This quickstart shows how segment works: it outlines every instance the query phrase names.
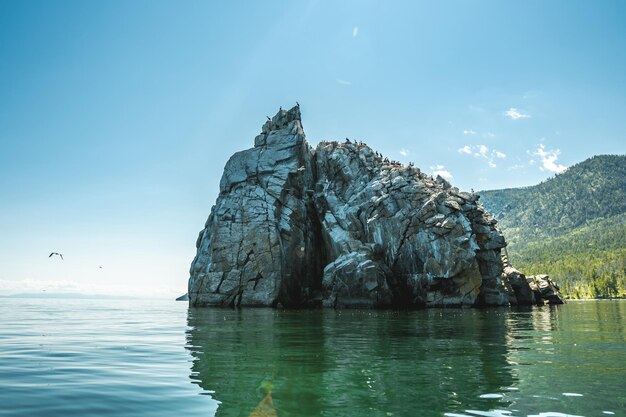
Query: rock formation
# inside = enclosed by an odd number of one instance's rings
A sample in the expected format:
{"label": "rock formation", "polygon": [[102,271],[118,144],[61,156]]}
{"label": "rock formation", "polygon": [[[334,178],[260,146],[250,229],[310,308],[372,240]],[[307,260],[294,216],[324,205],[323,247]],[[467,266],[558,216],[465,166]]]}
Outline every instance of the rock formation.
{"label": "rock formation", "polygon": [[560,293],[560,288],[550,279],[548,275],[542,274],[543,275],[529,276],[526,278],[530,288],[533,292],[538,305],[544,305],[544,300],[551,304],[565,304],[565,299]]}
{"label": "rock formation", "polygon": [[282,109],[264,124],[252,148],[234,154],[227,163],[220,184],[220,194],[197,241],[197,254],[191,265],[188,293],[191,305],[260,306],[394,307],[496,305],[523,303],[533,294],[525,280],[504,276],[500,251],[506,244],[493,219],[478,203],[479,195],[460,191],[441,177],[432,178],[411,165],[405,166],[387,159],[358,141],[322,142],[314,149],[307,144],[301,122],[300,110],[297,106],[287,111]]}

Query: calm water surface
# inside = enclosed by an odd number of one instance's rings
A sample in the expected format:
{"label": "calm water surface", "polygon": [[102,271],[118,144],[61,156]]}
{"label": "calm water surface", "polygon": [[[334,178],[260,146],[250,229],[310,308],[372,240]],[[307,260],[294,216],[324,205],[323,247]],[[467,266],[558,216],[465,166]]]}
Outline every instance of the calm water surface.
{"label": "calm water surface", "polygon": [[432,310],[412,312],[304,311],[188,309],[186,303],[163,301],[122,301],[0,299],[0,416],[248,416],[270,390],[278,417],[335,416],[585,416],[626,415],[626,301],[572,302],[565,306],[528,309],[454,310]]}

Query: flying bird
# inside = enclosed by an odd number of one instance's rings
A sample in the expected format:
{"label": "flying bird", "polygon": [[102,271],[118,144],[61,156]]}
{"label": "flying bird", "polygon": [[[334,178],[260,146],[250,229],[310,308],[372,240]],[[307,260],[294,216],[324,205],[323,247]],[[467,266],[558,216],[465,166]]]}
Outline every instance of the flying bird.
{"label": "flying bird", "polygon": [[49,258],[53,256],[54,255],[58,255],[63,261],[63,257],[62,254],[56,252],[52,252],[51,254],[50,252]]}

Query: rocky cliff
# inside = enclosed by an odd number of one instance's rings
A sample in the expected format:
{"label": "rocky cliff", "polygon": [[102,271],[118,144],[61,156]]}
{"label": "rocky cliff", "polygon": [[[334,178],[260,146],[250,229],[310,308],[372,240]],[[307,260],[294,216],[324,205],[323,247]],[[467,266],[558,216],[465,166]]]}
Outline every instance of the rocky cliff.
{"label": "rocky cliff", "polygon": [[252,148],[234,154],[227,163],[220,184],[220,194],[197,241],[197,254],[191,265],[188,292],[191,305],[258,306],[395,307],[528,304],[533,302],[529,285],[518,279],[512,287],[503,271],[500,250],[507,245],[493,218],[478,203],[479,195],[460,191],[441,177],[432,178],[411,165],[405,166],[387,159],[364,144],[353,141],[320,143],[314,150],[307,144],[302,126],[300,110],[297,106],[287,111],[282,109],[264,124]]}

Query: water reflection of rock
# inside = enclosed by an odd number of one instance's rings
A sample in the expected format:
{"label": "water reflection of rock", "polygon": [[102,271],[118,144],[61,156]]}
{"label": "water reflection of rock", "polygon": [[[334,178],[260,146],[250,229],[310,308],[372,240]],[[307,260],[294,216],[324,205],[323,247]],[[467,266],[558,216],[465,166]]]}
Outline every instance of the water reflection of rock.
{"label": "water reflection of rock", "polygon": [[188,319],[187,346],[194,359],[190,378],[221,403],[216,416],[248,416],[269,389],[273,392],[273,399],[280,416],[298,415],[298,406],[304,406],[314,415],[319,415],[323,403],[317,388],[321,383],[318,370],[324,367],[323,333],[321,329],[321,315],[316,311],[301,312],[264,309],[233,310],[219,309],[189,309]]}
{"label": "water reflection of rock", "polygon": [[[516,384],[506,360],[507,348],[505,341],[506,329],[502,315],[496,311],[434,310],[417,312],[385,313],[342,312],[333,318],[334,333],[326,335],[326,355],[329,368],[324,377],[324,384],[338,394],[325,403],[327,407],[337,410],[349,408],[361,410],[361,415],[442,415],[446,412],[460,412],[469,408],[477,409],[490,407],[494,400],[483,400],[478,397],[486,393],[501,392],[501,388]],[[498,402],[499,407],[506,407],[506,402]]]}
{"label": "water reflection of rock", "polygon": [[481,394],[502,392],[502,388],[515,385],[516,380],[507,361],[510,355],[507,340],[510,336],[504,310],[433,310],[412,312],[336,311],[303,311],[190,309],[189,315],[188,348],[194,358],[191,379],[221,403],[217,416],[247,416],[263,397],[262,382],[271,382],[274,402],[279,416],[360,415],[374,416],[401,415],[442,415],[446,412],[460,412],[466,409],[506,408],[506,400],[480,399]]}

